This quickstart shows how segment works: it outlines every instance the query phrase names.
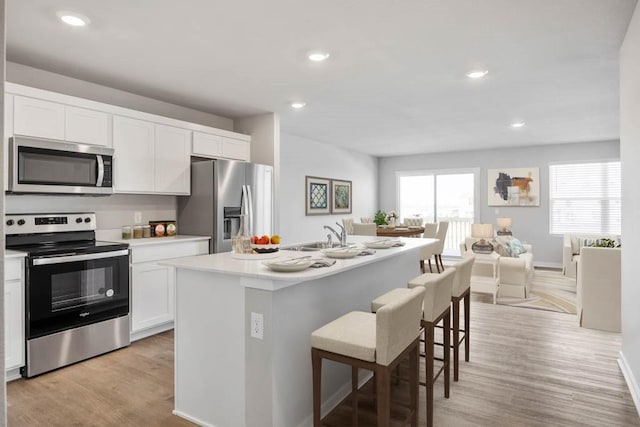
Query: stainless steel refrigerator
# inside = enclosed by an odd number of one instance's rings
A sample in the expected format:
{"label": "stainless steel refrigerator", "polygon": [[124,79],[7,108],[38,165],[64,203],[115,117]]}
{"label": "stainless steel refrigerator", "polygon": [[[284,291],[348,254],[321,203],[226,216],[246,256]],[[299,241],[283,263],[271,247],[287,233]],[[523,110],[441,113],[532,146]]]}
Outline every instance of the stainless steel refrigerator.
{"label": "stainless steel refrigerator", "polygon": [[219,159],[195,162],[191,166],[191,196],[178,198],[178,227],[180,234],[200,235],[211,236],[210,253],[227,252],[231,250],[231,238],[238,234],[241,214],[245,214],[248,221],[248,230],[251,235],[272,235],[274,226],[273,179],[273,166]]}

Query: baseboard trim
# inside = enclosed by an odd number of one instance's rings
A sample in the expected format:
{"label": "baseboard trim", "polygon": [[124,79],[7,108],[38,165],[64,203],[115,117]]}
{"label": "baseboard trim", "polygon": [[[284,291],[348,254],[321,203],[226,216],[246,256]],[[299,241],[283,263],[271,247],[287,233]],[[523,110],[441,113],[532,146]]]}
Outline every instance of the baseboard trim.
{"label": "baseboard trim", "polygon": [[174,322],[172,321],[167,323],[139,331],[130,334],[130,341],[133,342],[157,334],[173,329],[174,329]]}
{"label": "baseboard trim", "polygon": [[621,371],[622,372],[634,402],[637,411],[640,416],[640,388],[639,388],[632,371],[628,364],[623,352],[621,350],[619,353],[618,363]]}
{"label": "baseboard trim", "polygon": [[534,261],[534,268],[539,267],[549,269],[553,269],[562,270],[562,263],[546,262],[542,262]]}
{"label": "baseboard trim", "polygon": [[10,369],[6,371],[5,376],[5,382],[9,382],[18,379],[22,378],[20,371],[21,367],[17,367],[17,368]]}
{"label": "baseboard trim", "polygon": [[207,427],[216,427],[215,425],[207,423],[194,417],[188,415],[182,412],[177,410],[173,410],[172,412],[174,415],[187,420],[196,424],[200,426]]}

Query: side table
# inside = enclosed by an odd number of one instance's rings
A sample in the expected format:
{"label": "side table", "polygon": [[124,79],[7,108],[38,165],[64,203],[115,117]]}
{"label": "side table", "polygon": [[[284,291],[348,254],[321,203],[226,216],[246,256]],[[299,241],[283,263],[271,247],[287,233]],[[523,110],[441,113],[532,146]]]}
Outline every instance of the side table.
{"label": "side table", "polygon": [[468,250],[464,252],[463,257],[470,256],[475,256],[475,260],[474,264],[492,265],[492,277],[473,275],[471,279],[471,291],[482,293],[489,293],[493,295],[493,303],[496,304],[497,297],[499,290],[500,283],[499,274],[499,269],[500,255],[495,252],[495,251],[489,254],[479,254]]}

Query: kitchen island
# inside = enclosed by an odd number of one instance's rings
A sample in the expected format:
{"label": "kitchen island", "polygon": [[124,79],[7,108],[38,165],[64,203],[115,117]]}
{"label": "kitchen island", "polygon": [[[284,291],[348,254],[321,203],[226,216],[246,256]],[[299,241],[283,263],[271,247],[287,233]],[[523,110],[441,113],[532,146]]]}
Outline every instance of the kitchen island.
{"label": "kitchen island", "polygon": [[[437,240],[405,238],[404,246],[377,250],[375,254],[336,261],[332,267],[310,268],[300,272],[279,273],[271,271],[260,260],[239,260],[226,253],[184,258],[163,262],[176,268],[175,373],[175,414],[201,425],[212,426],[312,426],[312,384],[310,346],[310,332],[352,310],[369,311],[371,300],[392,288],[405,287],[408,281],[419,274],[420,247],[436,244]],[[327,362],[323,368],[323,415],[340,402],[350,391],[350,368]],[[313,256],[321,258],[320,252],[299,252],[280,250],[281,257]],[[360,243],[373,238],[360,236],[349,236],[349,243]],[[361,371],[361,381],[366,380],[368,372]]]}

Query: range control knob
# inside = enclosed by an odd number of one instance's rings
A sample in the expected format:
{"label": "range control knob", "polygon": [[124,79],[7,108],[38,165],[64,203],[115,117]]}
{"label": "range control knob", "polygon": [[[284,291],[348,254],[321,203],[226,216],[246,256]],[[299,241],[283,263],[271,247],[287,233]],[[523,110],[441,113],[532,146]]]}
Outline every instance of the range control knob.
{"label": "range control knob", "polygon": [[79,217],[75,219],[76,223],[81,223],[83,221],[81,217]]}
{"label": "range control knob", "polygon": [[85,223],[89,223],[91,222],[91,218],[90,217],[86,217],[85,219],[84,217],[84,221]]}
{"label": "range control knob", "polygon": [[14,220],[12,219],[10,219],[6,221],[6,225],[9,226],[15,225],[14,224]]}
{"label": "range control knob", "polygon": [[18,225],[21,226],[25,224],[25,220],[23,219],[19,219],[17,222]]}

